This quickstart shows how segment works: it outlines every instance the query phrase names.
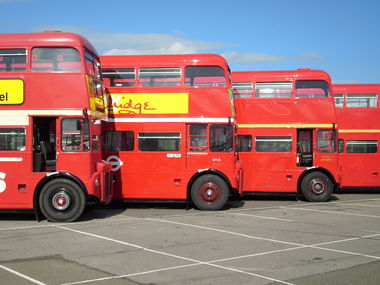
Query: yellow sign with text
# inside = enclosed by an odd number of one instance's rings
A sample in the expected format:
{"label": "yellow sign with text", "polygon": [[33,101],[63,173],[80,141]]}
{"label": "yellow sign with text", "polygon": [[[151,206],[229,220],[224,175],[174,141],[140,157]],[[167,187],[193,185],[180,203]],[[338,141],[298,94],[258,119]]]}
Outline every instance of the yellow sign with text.
{"label": "yellow sign with text", "polygon": [[187,114],[189,111],[189,103],[188,93],[121,93],[119,94],[110,94],[110,114]]}
{"label": "yellow sign with text", "polygon": [[24,82],[20,79],[0,79],[0,105],[11,105],[22,104],[24,101]]}

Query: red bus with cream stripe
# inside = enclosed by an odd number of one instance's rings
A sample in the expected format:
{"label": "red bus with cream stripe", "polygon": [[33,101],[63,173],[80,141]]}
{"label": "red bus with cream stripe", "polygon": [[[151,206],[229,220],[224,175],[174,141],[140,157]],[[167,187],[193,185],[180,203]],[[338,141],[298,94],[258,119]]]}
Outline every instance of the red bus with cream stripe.
{"label": "red bus with cream stripe", "polygon": [[333,98],[331,94],[331,81],[329,75],[322,71],[305,69],[290,71],[260,71],[232,72],[232,77],[236,110],[236,120],[238,127],[239,155],[244,171],[243,192],[273,192],[302,193],[308,201],[325,201],[329,200],[334,189],[339,184],[338,161],[336,146],[336,116]]}
{"label": "red bus with cream stripe", "polygon": [[230,194],[238,193],[241,180],[241,170],[235,148],[236,139],[235,134],[234,111],[229,68],[225,60],[218,55],[189,55],[102,56],[101,60],[105,85],[110,94],[110,111],[108,122],[103,124],[104,148],[104,158],[114,164],[114,198],[144,200],[160,199],[165,200],[192,200],[198,208],[206,210],[217,210],[224,207]]}
{"label": "red bus with cream stripe", "polygon": [[112,197],[112,184],[111,165],[101,159],[101,120],[106,118],[106,110],[99,61],[96,51],[88,41],[79,35],[60,32],[44,32],[27,34],[0,34],[0,182],[0,209],[34,209],[39,218],[42,214],[51,221],[74,221],[81,215],[87,202],[109,202]]}
{"label": "red bus with cream stripe", "polygon": [[336,108],[339,130],[339,152],[340,170],[342,174],[341,181],[342,189],[352,187],[359,188],[368,187],[380,187],[380,154],[378,150],[380,135],[380,108],[379,104],[380,88],[380,84],[338,84],[333,86]]}

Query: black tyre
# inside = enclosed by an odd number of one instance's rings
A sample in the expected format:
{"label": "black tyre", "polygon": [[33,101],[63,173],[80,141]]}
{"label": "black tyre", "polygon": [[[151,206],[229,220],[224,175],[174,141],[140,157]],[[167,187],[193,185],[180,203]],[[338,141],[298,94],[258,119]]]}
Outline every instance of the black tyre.
{"label": "black tyre", "polygon": [[333,184],[327,175],[319,171],[315,171],[308,174],[304,177],[301,183],[301,190],[306,200],[313,202],[324,202],[330,200],[333,190]]}
{"label": "black tyre", "polygon": [[201,210],[209,210],[209,211],[222,209],[226,204],[228,200],[229,194],[229,190],[227,185],[223,179],[215,175],[210,174],[206,174],[196,179],[193,184],[191,188],[191,198],[196,207]]}
{"label": "black tyre", "polygon": [[61,179],[56,179],[49,182],[44,186],[39,196],[39,206],[43,214],[49,221],[58,222],[72,222],[79,218],[85,209],[86,201],[86,196],[80,187],[72,181],[60,178]]}

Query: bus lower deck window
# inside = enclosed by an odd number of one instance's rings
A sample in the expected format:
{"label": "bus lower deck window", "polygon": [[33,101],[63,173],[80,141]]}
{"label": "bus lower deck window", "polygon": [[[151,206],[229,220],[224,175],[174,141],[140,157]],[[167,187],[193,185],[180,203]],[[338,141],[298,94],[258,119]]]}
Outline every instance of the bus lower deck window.
{"label": "bus lower deck window", "polygon": [[257,136],[255,142],[256,153],[257,152],[289,152],[291,151],[292,139],[290,136]]}
{"label": "bus lower deck window", "polygon": [[0,151],[20,151],[25,150],[25,129],[21,128],[0,128]]}
{"label": "bus lower deck window", "polygon": [[138,146],[140,151],[179,151],[180,147],[180,140],[181,138],[180,133],[138,133]]}
{"label": "bus lower deck window", "polygon": [[378,146],[378,142],[375,140],[348,140],[346,143],[346,149],[347,153],[377,153]]}

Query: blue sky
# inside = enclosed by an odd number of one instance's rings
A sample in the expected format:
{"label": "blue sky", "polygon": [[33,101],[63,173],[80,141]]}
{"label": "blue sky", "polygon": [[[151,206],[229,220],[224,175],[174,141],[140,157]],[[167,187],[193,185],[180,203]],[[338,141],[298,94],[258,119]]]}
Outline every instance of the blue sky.
{"label": "blue sky", "polygon": [[312,68],[326,70],[331,76],[334,83],[380,83],[380,0],[320,0],[316,1],[300,0],[123,0],[0,0],[1,22],[0,33],[14,33],[59,30],[79,33],[91,41],[100,54],[218,53],[225,57],[233,71],[250,70],[286,70],[300,68]]}

